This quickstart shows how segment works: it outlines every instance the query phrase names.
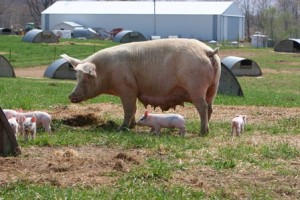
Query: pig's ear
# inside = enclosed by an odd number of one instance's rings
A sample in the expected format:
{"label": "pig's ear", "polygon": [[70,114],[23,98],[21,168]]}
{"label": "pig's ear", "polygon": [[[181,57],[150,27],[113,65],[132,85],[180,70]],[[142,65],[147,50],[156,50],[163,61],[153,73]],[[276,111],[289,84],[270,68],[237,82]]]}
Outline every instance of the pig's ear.
{"label": "pig's ear", "polygon": [[79,64],[78,66],[74,68],[77,71],[81,71],[86,74],[88,74],[92,76],[97,77],[96,71],[96,67],[93,63],[87,62],[85,63]]}
{"label": "pig's ear", "polygon": [[36,118],[34,114],[31,119],[32,124],[33,123],[36,122]]}
{"label": "pig's ear", "polygon": [[144,116],[146,119],[149,113],[148,111],[145,111]]}
{"label": "pig's ear", "polygon": [[78,59],[73,58],[65,54],[62,54],[61,57],[67,60],[74,68],[77,67],[78,64],[82,63],[82,61]]}
{"label": "pig's ear", "polygon": [[8,119],[12,118],[12,114],[7,114],[6,117]]}
{"label": "pig's ear", "polygon": [[20,114],[17,116],[17,120],[20,124],[20,122],[24,122],[26,119],[25,115],[24,114]]}

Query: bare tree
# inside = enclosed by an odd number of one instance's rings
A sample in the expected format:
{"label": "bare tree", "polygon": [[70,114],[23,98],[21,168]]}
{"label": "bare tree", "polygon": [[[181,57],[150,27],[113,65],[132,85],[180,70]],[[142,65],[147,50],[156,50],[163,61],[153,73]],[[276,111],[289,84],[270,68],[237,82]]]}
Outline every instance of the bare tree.
{"label": "bare tree", "polygon": [[281,30],[281,37],[298,37],[299,29],[299,0],[277,0],[276,4],[279,12],[278,18],[279,26],[279,30]]}
{"label": "bare tree", "polygon": [[245,28],[246,36],[249,42],[252,39],[250,38],[251,32],[251,27],[253,19],[254,9],[254,0],[236,0],[236,2],[239,6],[242,11],[244,12],[245,16]]}
{"label": "bare tree", "polygon": [[26,2],[29,8],[30,13],[36,24],[39,24],[41,19],[41,12],[53,4],[57,0],[26,0]]}
{"label": "bare tree", "polygon": [[272,0],[255,0],[255,5],[256,9],[255,11],[256,19],[258,19],[254,21],[256,21],[256,25],[259,30],[261,30],[262,33],[265,33],[265,29],[269,24],[269,22],[272,22],[270,18],[272,12],[267,12],[271,6]]}
{"label": "bare tree", "polygon": [[11,15],[10,10],[11,7],[14,2],[14,0],[1,0],[0,7],[0,27],[8,27],[10,22]]}

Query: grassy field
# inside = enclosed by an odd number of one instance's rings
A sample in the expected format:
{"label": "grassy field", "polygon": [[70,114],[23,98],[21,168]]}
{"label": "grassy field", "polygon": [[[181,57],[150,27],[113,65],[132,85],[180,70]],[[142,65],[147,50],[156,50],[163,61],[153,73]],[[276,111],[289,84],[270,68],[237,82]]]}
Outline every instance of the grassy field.
{"label": "grassy field", "polygon": [[[31,110],[45,110],[52,114],[54,134],[49,135],[39,128],[36,141],[24,142],[22,138],[17,138],[22,148],[22,154],[16,157],[0,158],[0,199],[151,199],[300,199],[300,180],[299,176],[300,160],[300,54],[277,53],[268,48],[264,49],[220,47],[220,56],[231,55],[245,57],[255,60],[263,71],[263,77],[239,77],[238,80],[244,92],[244,97],[237,97],[218,95],[215,101],[215,108],[210,125],[210,133],[204,137],[199,136],[199,118],[191,104],[175,111],[187,117],[187,135],[182,139],[176,131],[164,130],[159,138],[148,133],[148,129],[141,127],[122,133],[116,131],[122,120],[123,114],[119,99],[113,96],[103,95],[78,105],[71,105],[67,97],[75,85],[74,81],[46,79],[12,78],[0,78],[0,107],[5,108]],[[20,37],[0,36],[0,53],[10,59],[14,69],[21,68],[48,65],[63,52],[82,59],[99,49],[117,44],[107,41],[97,41],[65,40],[56,45],[22,43]],[[246,113],[249,118],[245,134],[238,138],[230,136],[230,120],[237,113]],[[70,126],[65,123],[78,116],[90,117],[96,122],[83,126]],[[145,109],[138,103],[138,114],[142,113]]]}

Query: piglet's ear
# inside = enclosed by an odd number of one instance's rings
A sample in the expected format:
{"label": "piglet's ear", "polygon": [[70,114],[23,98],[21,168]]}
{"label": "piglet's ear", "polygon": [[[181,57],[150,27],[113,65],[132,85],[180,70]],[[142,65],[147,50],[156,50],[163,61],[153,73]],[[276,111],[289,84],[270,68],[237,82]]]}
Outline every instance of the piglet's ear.
{"label": "piglet's ear", "polygon": [[12,118],[12,114],[7,114],[6,117],[8,119]]}
{"label": "piglet's ear", "polygon": [[148,111],[145,111],[144,116],[147,117],[149,113]]}
{"label": "piglet's ear", "polygon": [[83,63],[76,66],[78,67],[73,68],[77,71],[80,71],[86,74],[93,75],[91,76],[97,77],[96,71],[96,67],[93,63],[85,62],[87,63]]}
{"label": "piglet's ear", "polygon": [[36,118],[34,114],[31,119],[32,124],[33,123],[36,122]]}
{"label": "piglet's ear", "polygon": [[25,115],[24,114],[20,114],[17,116],[17,120],[20,124],[20,122],[24,122],[26,119]]}

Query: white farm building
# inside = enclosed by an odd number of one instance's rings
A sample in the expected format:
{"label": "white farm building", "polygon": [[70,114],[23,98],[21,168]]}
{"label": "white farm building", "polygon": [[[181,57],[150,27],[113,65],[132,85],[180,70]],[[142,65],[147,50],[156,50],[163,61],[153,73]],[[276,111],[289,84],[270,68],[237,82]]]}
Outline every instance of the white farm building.
{"label": "white farm building", "polygon": [[222,1],[209,2],[205,1],[114,1],[58,1],[42,12],[42,30],[53,30],[55,26],[66,21],[71,21],[96,30],[101,30],[110,31],[117,28],[121,28],[124,30],[131,30],[141,32],[148,40],[152,36],[171,37],[195,38],[204,41],[208,41],[212,40],[219,41],[235,41],[244,38],[245,24],[244,26],[245,19],[244,15],[234,2]]}

